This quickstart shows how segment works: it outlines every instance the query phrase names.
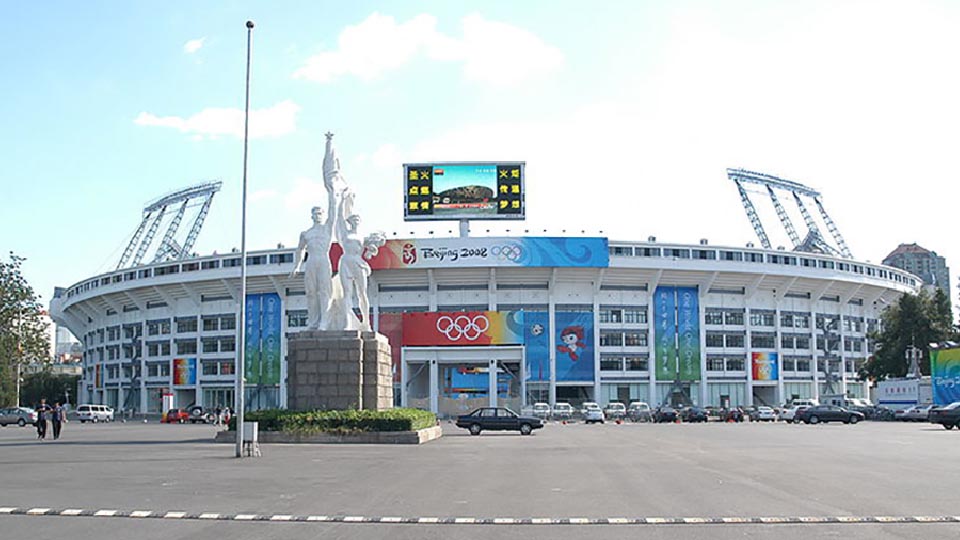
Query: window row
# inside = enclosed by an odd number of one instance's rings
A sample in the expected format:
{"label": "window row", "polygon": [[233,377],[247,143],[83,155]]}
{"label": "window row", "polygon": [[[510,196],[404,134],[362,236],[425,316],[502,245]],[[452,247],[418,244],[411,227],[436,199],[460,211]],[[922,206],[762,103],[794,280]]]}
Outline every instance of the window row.
{"label": "window row", "polygon": [[228,361],[202,362],[202,375],[208,376],[225,375],[233,375],[235,372],[235,365],[233,360]]}
{"label": "window row", "polygon": [[745,359],[742,357],[716,356],[707,356],[707,370],[714,372],[744,372],[745,368]]}
{"label": "window row", "polygon": [[632,346],[643,347],[648,345],[648,334],[644,331],[620,331],[600,330],[600,347],[611,347]]}
{"label": "window row", "polygon": [[619,308],[605,308],[601,307],[599,311],[599,323],[605,323],[645,324],[648,322],[647,315],[647,306],[637,306],[639,307]]}
{"label": "window row", "polygon": [[626,371],[634,372],[639,371],[648,371],[648,358],[644,356],[623,356],[601,355],[600,371],[615,371],[619,372]]}

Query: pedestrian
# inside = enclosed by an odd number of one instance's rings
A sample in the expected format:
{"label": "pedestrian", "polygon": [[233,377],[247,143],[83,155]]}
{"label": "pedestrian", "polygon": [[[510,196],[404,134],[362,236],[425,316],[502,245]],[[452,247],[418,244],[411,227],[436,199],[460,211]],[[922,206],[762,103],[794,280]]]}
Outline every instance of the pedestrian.
{"label": "pedestrian", "polygon": [[62,427],[62,423],[66,420],[65,416],[66,412],[59,402],[56,402],[51,412],[51,421],[53,429],[53,436],[54,440],[59,439]]}
{"label": "pedestrian", "polygon": [[219,426],[220,425],[222,424],[222,416],[223,412],[222,408],[219,404],[215,409],[215,425]]}
{"label": "pedestrian", "polygon": [[36,409],[37,417],[36,426],[39,440],[45,440],[47,424],[47,415],[51,409],[46,403],[45,398],[41,398],[40,402]]}

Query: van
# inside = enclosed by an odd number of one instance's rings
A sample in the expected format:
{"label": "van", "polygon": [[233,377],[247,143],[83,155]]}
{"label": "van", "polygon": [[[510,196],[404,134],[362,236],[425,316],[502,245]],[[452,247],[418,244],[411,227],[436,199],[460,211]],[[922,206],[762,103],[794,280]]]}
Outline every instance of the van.
{"label": "van", "polygon": [[815,399],[801,398],[803,399],[794,399],[790,402],[792,406],[800,406],[811,407],[820,405],[819,401]]}
{"label": "van", "polygon": [[110,407],[104,405],[88,404],[84,404],[77,407],[76,412],[79,421],[82,423],[89,421],[93,423],[102,422],[109,422],[114,420],[114,410]]}

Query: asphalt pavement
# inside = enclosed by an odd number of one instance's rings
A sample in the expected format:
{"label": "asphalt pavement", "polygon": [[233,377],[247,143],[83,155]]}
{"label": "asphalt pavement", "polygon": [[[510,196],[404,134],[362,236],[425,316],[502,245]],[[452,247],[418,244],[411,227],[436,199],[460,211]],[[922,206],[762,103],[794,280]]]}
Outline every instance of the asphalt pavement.
{"label": "asphalt pavement", "polygon": [[[927,424],[879,423],[810,426],[767,423],[550,425],[527,438],[513,433],[484,433],[476,438],[446,423],[444,438],[421,446],[357,445],[263,445],[263,457],[235,459],[233,445],[213,444],[213,426],[142,424],[82,424],[67,423],[61,440],[35,441],[35,430],[10,427],[0,429],[0,529],[21,537],[121,538],[135,525],[138,538],[272,538],[342,537],[359,538],[496,538],[522,535],[531,538],[635,537],[640,531],[648,538],[953,538],[960,535],[960,515],[955,493],[960,471],[950,465],[960,443],[960,434]],[[100,517],[57,515],[22,515],[27,509],[81,510],[86,514],[108,511]],[[150,512],[149,518],[107,517],[114,509],[121,515]],[[759,518],[774,518],[794,523],[767,524]],[[952,522],[925,524],[922,520],[940,517]],[[161,516],[182,511],[184,519],[166,519]],[[249,522],[230,521],[238,516],[256,516]],[[306,522],[313,515],[335,522]],[[362,522],[390,518],[404,523]],[[737,524],[737,519],[751,519],[757,523]]]}

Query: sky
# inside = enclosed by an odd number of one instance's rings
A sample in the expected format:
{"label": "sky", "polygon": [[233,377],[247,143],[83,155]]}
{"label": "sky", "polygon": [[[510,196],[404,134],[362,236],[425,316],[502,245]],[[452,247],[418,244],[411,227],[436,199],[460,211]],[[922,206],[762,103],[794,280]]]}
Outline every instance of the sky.
{"label": "sky", "polygon": [[[323,133],[332,131],[345,178],[355,192],[363,229],[385,231],[388,237],[457,235],[456,222],[404,223],[402,163],[445,161],[526,161],[527,220],[523,222],[474,222],[473,234],[601,235],[611,239],[695,243],[704,238],[714,245],[759,244],[724,169],[735,166],[776,175],[816,188],[857,260],[879,262],[901,242],[915,242],[948,258],[955,292],[960,253],[951,225],[959,193],[960,73],[955,63],[960,44],[960,3],[951,1],[637,1],[487,1],[481,2],[341,2],[23,2],[7,5],[0,57],[0,194],[0,252],[25,256],[24,275],[47,303],[55,286],[67,286],[115,268],[146,203],[172,191],[214,179],[223,183],[193,251],[204,255],[240,247],[246,21],[254,20],[248,186],[248,250],[293,246],[310,223],[310,208],[326,200],[322,182]],[[790,244],[766,198],[753,195],[774,246]]]}

